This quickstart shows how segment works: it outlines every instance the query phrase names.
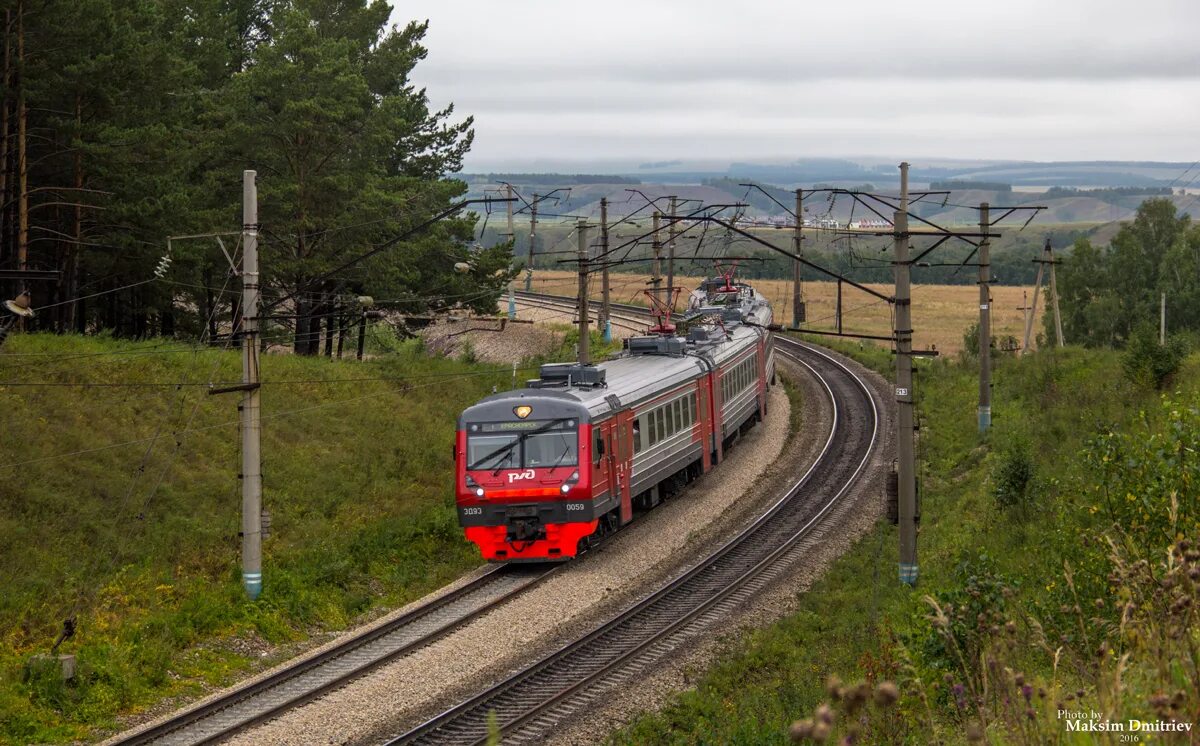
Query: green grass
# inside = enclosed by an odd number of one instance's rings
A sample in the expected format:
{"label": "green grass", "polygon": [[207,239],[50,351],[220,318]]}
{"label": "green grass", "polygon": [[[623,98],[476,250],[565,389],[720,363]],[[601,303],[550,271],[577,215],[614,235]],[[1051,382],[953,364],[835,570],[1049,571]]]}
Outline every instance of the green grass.
{"label": "green grass", "polygon": [[[1168,637],[1152,635],[1168,612],[1146,612],[1131,639],[1119,630],[1110,610],[1119,606],[1131,583],[1106,581],[1104,575],[1123,564],[1093,544],[1093,537],[1121,531],[1124,520],[1112,527],[1093,503],[1101,479],[1080,457],[1095,433],[1127,432],[1133,440],[1166,429],[1178,405],[1159,406],[1157,393],[1133,386],[1122,377],[1119,353],[1068,348],[1041,352],[1023,360],[1006,357],[997,361],[993,401],[994,427],[986,437],[978,435],[976,420],[977,370],[958,361],[936,360],[919,368],[916,384],[921,426],[920,585],[911,591],[897,582],[897,530],[882,520],[802,596],[796,614],[738,640],[728,640],[716,663],[699,677],[696,687],[611,736],[617,744],[787,743],[789,725],[828,702],[836,712],[853,707],[829,693],[828,679],[901,682],[902,697],[894,709],[868,708],[834,722],[834,736],[858,728],[857,743],[965,743],[983,708],[958,710],[952,686],[986,681],[986,737],[990,743],[1071,742],[1054,713],[1056,706],[1092,708],[1120,716],[1154,719],[1149,697],[1189,689],[1185,669],[1154,650]],[[1006,509],[996,505],[992,476],[1008,445],[1029,443],[1035,473],[1032,504]],[[1200,378],[1200,357],[1192,356],[1174,380],[1173,400],[1195,402]],[[1131,656],[1121,679],[1113,653],[1096,663],[1095,646],[1100,639]],[[1013,678],[1019,673],[1036,686],[1028,719]],[[890,371],[890,355],[867,346],[861,353],[871,366]],[[952,605],[947,629],[935,626],[927,594],[944,608]],[[1181,511],[1195,518],[1196,493],[1180,486]],[[1164,496],[1146,508],[1153,515],[1167,512]],[[1091,610],[1093,596],[1108,601],[1100,611]],[[857,344],[842,348],[857,356]]]}
{"label": "green grass", "polygon": [[[453,509],[451,445],[458,411],[510,379],[510,370],[425,357],[414,343],[391,345],[393,352],[365,364],[269,355],[262,362],[264,504],[273,516],[272,534],[264,543],[265,590],[256,604],[245,600],[240,583],[239,394],[208,395],[203,386],[147,386],[151,383],[238,381],[241,362],[236,352],[182,350],[181,342],[126,342],[94,337],[15,335],[0,352],[0,382],[135,383],[135,387],[0,386],[0,408],[7,424],[0,432],[0,710],[0,743],[91,739],[118,725],[118,717],[149,706],[165,696],[196,695],[207,685],[227,683],[263,661],[245,645],[301,641],[317,631],[343,628],[371,608],[401,604],[447,582],[479,562],[476,551],[461,537]],[[77,655],[80,675],[67,684],[27,663],[34,654],[48,651],[65,618],[77,616],[78,632],[59,651]]]}

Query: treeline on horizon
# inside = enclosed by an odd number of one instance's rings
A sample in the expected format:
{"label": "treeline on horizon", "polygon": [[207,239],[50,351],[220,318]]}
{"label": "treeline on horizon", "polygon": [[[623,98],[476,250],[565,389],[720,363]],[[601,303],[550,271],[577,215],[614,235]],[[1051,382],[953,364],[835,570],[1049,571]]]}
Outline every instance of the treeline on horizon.
{"label": "treeline on horizon", "polygon": [[462,173],[459,177],[470,183],[488,183],[492,184],[509,183],[516,187],[521,185],[554,186],[564,186],[602,184],[636,185],[643,183],[639,179],[617,175],[595,174],[528,173]]}
{"label": "treeline on horizon", "polygon": [[[154,278],[171,236],[223,231],[224,248],[237,259],[243,168],[258,171],[261,266],[265,297],[290,300],[277,308],[276,334],[293,337],[296,352],[317,353],[322,331],[327,339],[358,309],[343,301],[360,293],[397,299],[400,311],[460,304],[491,310],[510,264],[506,246],[468,254],[474,216],[443,220],[367,262],[332,272],[357,256],[425,222],[465,194],[466,184],[442,175],[457,172],[473,140],[472,119],[457,117],[452,106],[436,111],[409,76],[425,55],[426,23],[389,26],[392,7],[382,0],[14,0],[5,9],[0,149],[0,269],[60,273],[5,283],[6,298],[27,285],[40,312],[29,328],[143,337],[157,334],[212,338],[237,324],[239,284],[215,238],[173,241],[168,270]],[[454,273],[454,264],[465,260],[471,271]]]}

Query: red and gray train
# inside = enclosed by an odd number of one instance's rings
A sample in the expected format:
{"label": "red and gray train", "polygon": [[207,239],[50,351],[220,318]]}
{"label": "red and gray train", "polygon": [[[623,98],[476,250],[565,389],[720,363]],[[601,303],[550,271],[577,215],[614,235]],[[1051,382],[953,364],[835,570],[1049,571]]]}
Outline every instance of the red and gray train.
{"label": "red and gray train", "polygon": [[768,385],[775,381],[770,304],[750,286],[720,278],[708,281],[693,296],[692,308],[683,320],[684,334],[659,334],[630,338],[620,356],[592,367],[572,363],[543,365],[539,377],[520,389],[495,394],[466,409],[458,418],[455,448],[457,510],[467,539],[477,545],[486,561],[565,561],[598,539],[620,528],[692,479],[717,466],[733,438],[766,415]]}

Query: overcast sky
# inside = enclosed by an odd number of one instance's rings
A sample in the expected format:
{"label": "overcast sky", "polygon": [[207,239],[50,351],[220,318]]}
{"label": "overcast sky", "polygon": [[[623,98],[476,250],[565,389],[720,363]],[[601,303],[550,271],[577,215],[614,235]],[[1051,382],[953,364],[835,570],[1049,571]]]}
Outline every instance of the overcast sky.
{"label": "overcast sky", "polygon": [[816,3],[753,0],[672,2],[609,0],[592,3],[536,0],[409,2],[394,0],[394,22],[429,19],[428,56],[413,76],[437,106],[454,101],[457,113],[475,116],[476,137],[466,170],[529,169],[575,161],[585,164],[677,159],[764,160],[833,156],[1058,160],[1104,159],[1193,161],[1200,157],[1200,3],[1195,0],[1056,0],[996,2],[882,2],[867,0]]}

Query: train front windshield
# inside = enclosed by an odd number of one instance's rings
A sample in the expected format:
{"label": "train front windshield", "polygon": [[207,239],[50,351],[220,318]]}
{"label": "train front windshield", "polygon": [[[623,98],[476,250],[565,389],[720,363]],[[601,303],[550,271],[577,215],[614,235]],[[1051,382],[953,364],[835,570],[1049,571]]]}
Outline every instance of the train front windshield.
{"label": "train front windshield", "polygon": [[474,424],[469,426],[467,442],[467,470],[537,468],[578,465],[578,431],[575,419],[560,419],[547,421],[528,421]]}

